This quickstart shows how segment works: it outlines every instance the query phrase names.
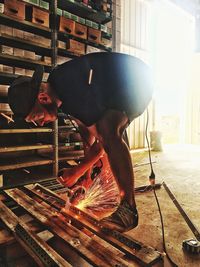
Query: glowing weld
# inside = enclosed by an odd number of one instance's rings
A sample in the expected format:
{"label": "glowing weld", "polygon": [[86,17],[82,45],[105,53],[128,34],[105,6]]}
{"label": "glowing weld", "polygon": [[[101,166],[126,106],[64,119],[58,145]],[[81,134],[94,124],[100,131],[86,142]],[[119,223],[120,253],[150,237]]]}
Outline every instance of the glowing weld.
{"label": "glowing weld", "polygon": [[84,198],[80,200],[80,201],[76,206],[77,208],[86,212],[100,219],[110,214],[118,207],[120,200],[120,196],[118,188],[116,183],[113,177],[111,170],[107,170],[102,172],[101,173],[93,182],[91,186],[86,192]]}

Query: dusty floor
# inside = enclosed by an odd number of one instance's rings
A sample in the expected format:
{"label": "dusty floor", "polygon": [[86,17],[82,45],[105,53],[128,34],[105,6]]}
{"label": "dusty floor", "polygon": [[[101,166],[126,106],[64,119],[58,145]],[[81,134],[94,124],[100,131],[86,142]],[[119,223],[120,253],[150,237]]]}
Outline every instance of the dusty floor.
{"label": "dusty floor", "polygon": [[[194,224],[200,229],[200,147],[190,146],[183,146],[185,147],[171,145],[164,147],[162,152],[152,152],[152,159],[154,171],[156,175],[156,183],[161,183],[164,181],[168,186],[191,219]],[[162,211],[165,229],[166,248],[170,256],[178,266],[183,267],[189,266],[194,267],[200,266],[200,255],[189,255],[182,250],[182,241],[194,236],[163,187],[156,191],[158,196]],[[140,223],[138,227],[128,232],[127,234],[138,240],[159,250],[162,251],[162,240],[160,219],[153,192],[147,192],[149,193],[137,194],[136,199],[138,207]],[[131,152],[134,163],[135,179],[136,186],[146,185],[150,184],[148,179],[150,172],[149,160],[147,152],[141,151],[143,152]],[[170,266],[167,261],[163,266]]]}

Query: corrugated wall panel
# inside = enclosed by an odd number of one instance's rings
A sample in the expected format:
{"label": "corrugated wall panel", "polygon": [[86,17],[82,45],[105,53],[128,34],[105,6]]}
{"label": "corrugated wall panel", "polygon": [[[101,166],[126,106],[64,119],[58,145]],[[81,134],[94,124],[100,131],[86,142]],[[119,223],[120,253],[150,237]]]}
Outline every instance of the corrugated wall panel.
{"label": "corrugated wall panel", "polygon": [[200,92],[199,88],[200,80],[199,72],[200,66],[200,54],[196,53],[193,57],[191,67],[190,65],[191,73],[190,81],[188,85],[188,86],[186,102],[187,107],[186,114],[186,126],[185,130],[186,134],[186,143],[194,144],[199,145],[200,143]]}
{"label": "corrugated wall panel", "polygon": [[[149,19],[150,5],[148,2],[139,0],[121,0],[121,52],[133,55],[139,58],[145,62],[149,63],[149,35]],[[146,123],[147,119],[147,115],[146,110],[141,116],[133,121],[130,125],[127,131],[129,139],[131,149],[138,148],[143,148],[146,146],[145,135]],[[153,108],[153,104],[151,103],[148,108],[149,112],[149,125],[148,129],[151,131],[154,123]]]}

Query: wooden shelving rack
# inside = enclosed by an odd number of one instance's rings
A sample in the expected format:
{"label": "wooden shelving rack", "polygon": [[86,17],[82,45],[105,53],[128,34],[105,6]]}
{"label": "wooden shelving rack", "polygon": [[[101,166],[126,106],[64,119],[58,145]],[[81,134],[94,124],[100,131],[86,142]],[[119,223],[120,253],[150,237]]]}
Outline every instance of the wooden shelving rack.
{"label": "wooden shelving rack", "polygon": [[[1,127],[1,112],[11,116],[11,112],[6,105],[7,101],[6,93],[1,94],[1,87],[0,89],[0,172],[3,176],[3,182],[0,180],[0,189],[9,188],[9,181],[11,187],[18,184],[16,180],[19,179],[19,185],[27,184],[29,181],[28,177],[30,177],[30,182],[34,182],[34,172],[37,176],[36,181],[56,177],[59,169],[59,164],[72,159],[78,161],[82,159],[84,155],[82,145],[77,145],[72,142],[67,144],[63,143],[59,144],[58,139],[59,132],[64,129],[70,133],[75,131],[73,126],[68,125],[62,126],[58,126],[58,121],[49,126],[49,128],[44,127],[40,128],[30,125],[26,127],[15,128],[5,127]],[[31,52],[34,52],[42,58],[47,57],[51,58],[51,63],[35,59],[29,59],[12,54],[13,55],[0,52],[0,65],[5,65],[9,67],[20,68],[27,70],[34,70],[38,64],[42,65],[47,75],[57,64],[57,58],[61,57],[70,59],[79,56],[75,53],[68,51],[65,49],[58,47],[58,41],[66,42],[71,39],[85,44],[85,54],[86,52],[86,47],[89,46],[108,52],[112,50],[111,47],[105,46],[64,32],[60,32],[58,26],[59,16],[57,13],[57,8],[69,12],[98,24],[104,24],[112,21],[112,13],[109,15],[104,12],[101,12],[85,5],[79,1],[61,0],[55,1],[46,0],[49,4],[49,13],[50,19],[49,28],[25,20],[21,20],[12,16],[0,13],[0,26],[7,27],[46,38],[52,43],[48,46],[37,42],[37,40],[29,40],[16,36],[5,33],[0,33],[0,46],[12,47],[14,49],[20,49]],[[17,136],[39,135],[49,135],[48,141],[51,135],[51,142],[27,144],[4,144],[1,137],[6,137],[12,139]],[[13,80],[17,78],[20,74],[6,72],[0,68],[0,86],[9,86]],[[101,31],[103,38],[111,40],[112,34]],[[48,166],[48,175],[42,170],[38,172],[37,167]],[[18,0],[30,6],[39,7],[21,0]],[[17,170],[23,176],[20,180]],[[29,172],[29,168],[35,168],[34,171]],[[23,157],[23,152],[29,154]],[[10,160],[7,155],[11,155]]]}

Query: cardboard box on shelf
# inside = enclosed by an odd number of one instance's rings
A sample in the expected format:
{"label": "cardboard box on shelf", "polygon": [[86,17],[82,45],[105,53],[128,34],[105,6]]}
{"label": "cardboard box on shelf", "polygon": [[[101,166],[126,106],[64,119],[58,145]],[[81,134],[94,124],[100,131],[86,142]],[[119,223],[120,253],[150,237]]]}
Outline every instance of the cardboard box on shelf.
{"label": "cardboard box on shelf", "polygon": [[3,25],[0,25],[0,32],[3,36],[5,34],[6,35],[13,36],[13,28]]}
{"label": "cardboard box on shelf", "polygon": [[67,51],[80,55],[84,55],[85,53],[85,44],[72,39],[69,39],[66,44]]}
{"label": "cardboard box on shelf", "polygon": [[43,59],[43,56],[41,55],[35,54],[35,59],[36,61],[40,61],[40,63]]}
{"label": "cardboard box on shelf", "polygon": [[60,17],[59,31],[74,35],[75,31],[75,21],[72,20],[64,17]]}
{"label": "cardboard box on shelf", "polygon": [[23,39],[24,37],[24,31],[17,29],[13,28],[13,36],[18,38]]}
{"label": "cardboard box on shelf", "polygon": [[87,26],[81,24],[76,22],[75,25],[75,31],[74,35],[77,37],[81,38],[82,39],[87,39]]}
{"label": "cardboard box on shelf", "polygon": [[27,40],[34,42],[35,38],[35,35],[33,33],[25,32],[24,33],[24,39]]}
{"label": "cardboard box on shelf", "polygon": [[102,50],[98,48],[88,45],[86,47],[86,54],[91,53],[101,52]]}
{"label": "cardboard box on shelf", "polygon": [[18,48],[14,48],[14,56],[20,57],[24,57],[24,50]]}
{"label": "cardboard box on shelf", "polygon": [[1,45],[0,47],[0,51],[2,54],[13,55],[13,51],[14,51],[13,47],[5,46],[6,45]]}
{"label": "cardboard box on shelf", "polygon": [[14,73],[18,75],[25,75],[25,69],[16,67],[14,67]]}
{"label": "cardboard box on shelf", "polygon": [[25,18],[25,3],[21,1],[13,0],[4,0],[4,14],[9,16],[14,17],[20,20],[24,20]]}
{"label": "cardboard box on shelf", "polygon": [[8,92],[8,86],[6,85],[0,85],[0,96],[5,97],[7,96]]}
{"label": "cardboard box on shelf", "polygon": [[3,112],[8,113],[9,112],[10,114],[11,110],[9,104],[5,103],[0,103],[0,111]]}
{"label": "cardboard box on shelf", "polygon": [[42,36],[36,35],[34,35],[34,43],[37,45],[41,45],[47,47],[45,48],[50,48],[51,46],[51,40]]}
{"label": "cardboard box on shelf", "polygon": [[32,22],[38,24],[42,26],[49,27],[49,13],[46,11],[44,11],[38,8],[34,7],[33,6],[32,17]]}
{"label": "cardboard box on shelf", "polygon": [[14,71],[13,67],[5,65],[3,65],[3,72],[8,73],[9,73],[13,74],[14,72]]}
{"label": "cardboard box on shelf", "polygon": [[24,50],[24,58],[28,59],[35,60],[35,52]]}
{"label": "cardboard box on shelf", "polygon": [[93,28],[88,27],[88,40],[95,43],[100,44],[101,42],[101,31]]}
{"label": "cardboard box on shelf", "polygon": [[26,6],[26,20],[39,25],[42,26],[50,28],[49,27],[49,12],[45,10],[39,8],[35,6]]}
{"label": "cardboard box on shelf", "polygon": [[62,41],[58,41],[58,48],[66,49],[66,43]]}
{"label": "cardboard box on shelf", "polygon": [[112,47],[112,41],[108,39],[104,38],[101,38],[101,44],[104,46],[109,47],[107,48]]}
{"label": "cardboard box on shelf", "polygon": [[64,63],[72,59],[70,58],[65,57],[57,56],[57,64],[59,65]]}
{"label": "cardboard box on shelf", "polygon": [[51,64],[51,57],[45,56],[44,55],[43,60],[44,62],[48,64]]}
{"label": "cardboard box on shelf", "polygon": [[25,69],[25,75],[28,76],[32,77],[32,76],[34,72],[33,70]]}

